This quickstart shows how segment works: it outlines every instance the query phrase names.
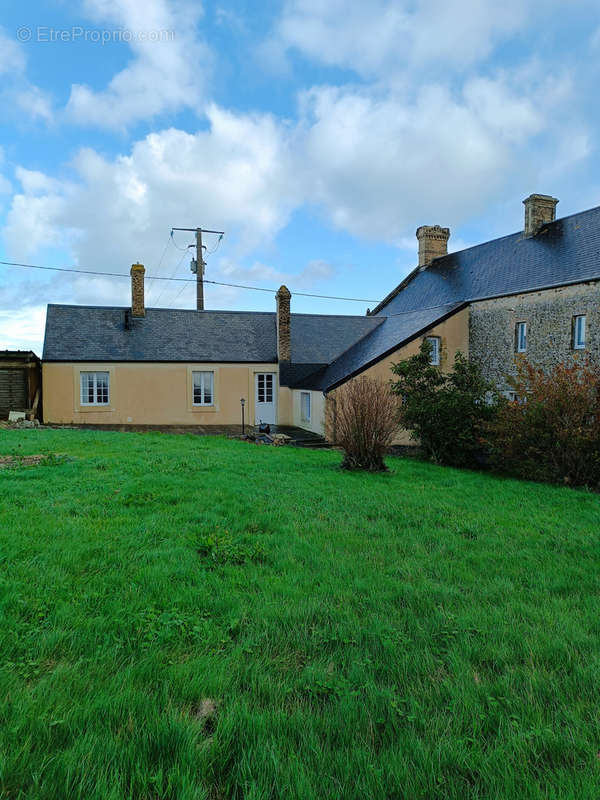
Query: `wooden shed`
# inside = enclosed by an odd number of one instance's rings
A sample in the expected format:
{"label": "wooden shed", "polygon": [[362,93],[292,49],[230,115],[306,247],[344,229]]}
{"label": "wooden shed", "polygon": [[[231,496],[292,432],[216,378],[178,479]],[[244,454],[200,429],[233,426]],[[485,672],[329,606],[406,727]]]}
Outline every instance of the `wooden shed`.
{"label": "wooden shed", "polygon": [[0,419],[8,419],[10,411],[25,412],[28,419],[41,418],[41,361],[32,351],[10,351],[0,351]]}

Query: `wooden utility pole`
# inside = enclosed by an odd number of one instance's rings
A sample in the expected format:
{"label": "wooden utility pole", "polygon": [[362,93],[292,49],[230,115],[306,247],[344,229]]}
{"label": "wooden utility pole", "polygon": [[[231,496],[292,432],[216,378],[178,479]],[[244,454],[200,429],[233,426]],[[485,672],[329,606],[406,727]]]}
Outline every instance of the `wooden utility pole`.
{"label": "wooden utility pole", "polygon": [[198,227],[196,228],[172,228],[171,231],[179,231],[194,232],[196,236],[196,302],[198,311],[204,310],[204,270],[205,264],[203,254],[202,233],[214,234],[222,238],[225,232],[203,229]]}
{"label": "wooden utility pole", "polygon": [[202,236],[202,229],[197,227],[196,232],[196,290],[197,310],[204,310],[204,283],[203,285],[204,269],[205,264],[203,259]]}

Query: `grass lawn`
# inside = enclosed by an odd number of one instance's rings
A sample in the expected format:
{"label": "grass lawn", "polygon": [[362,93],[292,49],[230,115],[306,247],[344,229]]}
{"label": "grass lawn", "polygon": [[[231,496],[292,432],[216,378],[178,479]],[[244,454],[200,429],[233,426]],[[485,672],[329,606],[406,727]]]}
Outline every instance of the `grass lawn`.
{"label": "grass lawn", "polygon": [[167,435],[34,430],[0,432],[0,454],[65,453],[66,460],[0,471],[0,798],[61,800],[272,798],[301,799],[573,798],[591,800],[600,796],[600,495],[436,467],[409,460],[389,459],[389,475],[343,474],[336,452],[260,447],[222,439]]}

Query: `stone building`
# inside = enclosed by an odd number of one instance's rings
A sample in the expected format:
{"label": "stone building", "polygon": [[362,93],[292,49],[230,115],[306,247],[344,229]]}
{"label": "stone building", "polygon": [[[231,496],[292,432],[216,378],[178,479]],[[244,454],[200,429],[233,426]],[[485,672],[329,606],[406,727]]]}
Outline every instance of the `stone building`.
{"label": "stone building", "polygon": [[50,305],[48,309],[43,359],[45,420],[56,423],[213,425],[238,424],[241,398],[247,401],[246,418],[250,423],[292,424],[322,433],[325,402],[331,392],[360,373],[390,378],[390,365],[418,351],[424,337],[432,341],[433,361],[443,369],[451,368],[458,350],[481,363],[485,375],[505,391],[520,358],[547,369],[557,362],[588,358],[600,362],[600,207],[556,220],[556,198],[533,194],[525,200],[524,227],[519,232],[450,254],[446,252],[450,231],[438,225],[418,228],[418,263],[414,270],[367,316],[291,314],[291,295],[285,286],[278,290],[274,312],[192,311],[144,308],[144,267],[132,266],[132,308],[112,308]]}

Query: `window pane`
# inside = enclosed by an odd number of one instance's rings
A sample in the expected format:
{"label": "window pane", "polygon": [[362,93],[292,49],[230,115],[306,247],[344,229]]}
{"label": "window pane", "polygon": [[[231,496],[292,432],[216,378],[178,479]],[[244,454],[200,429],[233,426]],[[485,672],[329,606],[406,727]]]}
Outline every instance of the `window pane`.
{"label": "window pane", "polygon": [[109,378],[108,373],[96,373],[96,402],[99,404],[108,404],[109,400]]}
{"label": "window pane", "polygon": [[97,405],[102,404],[104,405],[109,403],[109,372],[82,372],[80,375],[80,402],[84,405]]}
{"label": "window pane", "polygon": [[213,401],[213,372],[202,372],[198,371],[192,373],[193,379],[193,401],[194,405],[212,405]]}
{"label": "window pane", "polygon": [[575,317],[575,347],[582,349],[585,347],[586,331],[586,319],[585,315],[580,315]]}
{"label": "window pane", "polygon": [[427,337],[427,340],[431,347],[430,362],[431,365],[439,365],[440,361],[440,350],[439,345],[440,341],[438,337]]}
{"label": "window pane", "polygon": [[304,391],[301,395],[301,418],[305,421],[310,421],[310,393]]}
{"label": "window pane", "polygon": [[204,401],[204,404],[211,405],[213,396],[213,373],[207,372],[203,374]]}
{"label": "window pane", "polygon": [[193,372],[193,403],[198,405],[202,403],[202,378],[200,372]]}

